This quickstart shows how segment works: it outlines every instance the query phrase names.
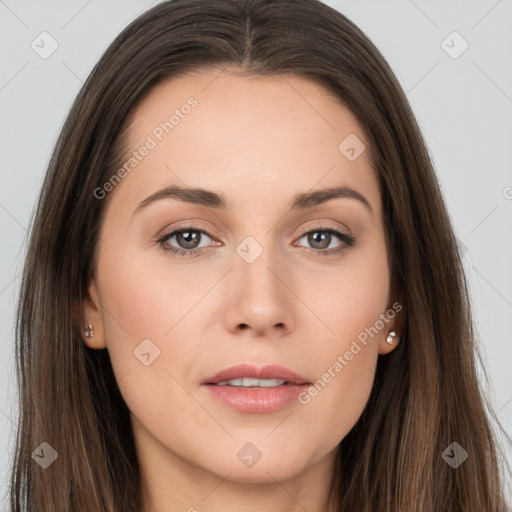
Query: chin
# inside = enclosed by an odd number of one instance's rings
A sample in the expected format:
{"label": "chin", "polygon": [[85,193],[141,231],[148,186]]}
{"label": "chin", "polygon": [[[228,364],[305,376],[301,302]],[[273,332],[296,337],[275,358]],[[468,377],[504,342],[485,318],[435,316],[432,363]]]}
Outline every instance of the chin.
{"label": "chin", "polygon": [[[233,482],[251,484],[264,484],[268,483],[273,484],[277,481],[285,481],[293,478],[302,472],[304,468],[293,463],[283,464],[283,461],[268,461],[265,463],[260,460],[253,468],[235,467],[231,464],[226,465],[226,473],[222,473],[222,478],[229,474],[227,479]],[[215,472],[219,472],[218,467]]]}
{"label": "chin", "polygon": [[[277,480],[282,481],[295,477],[307,468],[308,463],[314,463],[311,452],[304,450],[304,444],[298,443],[281,444],[277,446],[270,446],[263,441],[254,443],[237,441],[234,449],[229,448],[210,459],[209,470],[224,478],[227,474],[229,480],[244,483],[273,483]],[[295,448],[302,445],[303,451],[299,451]],[[204,459],[200,462],[204,464]]]}

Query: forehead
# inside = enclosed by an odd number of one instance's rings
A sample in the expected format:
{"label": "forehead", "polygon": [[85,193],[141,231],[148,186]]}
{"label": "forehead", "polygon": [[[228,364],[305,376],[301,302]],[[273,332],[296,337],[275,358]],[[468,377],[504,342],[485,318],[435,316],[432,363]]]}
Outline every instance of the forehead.
{"label": "forehead", "polygon": [[157,187],[175,184],[221,190],[230,198],[236,196],[241,203],[266,197],[275,199],[281,195],[291,196],[319,186],[347,185],[362,189],[378,208],[379,190],[368,154],[365,150],[353,161],[342,152],[346,140],[360,144],[356,151],[368,144],[355,116],[325,88],[310,79],[294,74],[243,76],[232,71],[212,70],[188,73],[168,79],[152,89],[130,114],[127,159],[144,146],[150,148],[136,163],[122,187],[133,196],[150,195]]}

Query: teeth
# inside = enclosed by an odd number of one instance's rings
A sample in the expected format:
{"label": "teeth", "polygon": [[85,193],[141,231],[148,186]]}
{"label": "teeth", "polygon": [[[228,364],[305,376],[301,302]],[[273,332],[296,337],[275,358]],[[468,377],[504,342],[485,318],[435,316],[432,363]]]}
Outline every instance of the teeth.
{"label": "teeth", "polygon": [[287,381],[278,379],[266,379],[244,378],[237,379],[233,379],[226,381],[218,382],[216,385],[224,386],[225,385],[241,387],[274,387],[283,385]]}

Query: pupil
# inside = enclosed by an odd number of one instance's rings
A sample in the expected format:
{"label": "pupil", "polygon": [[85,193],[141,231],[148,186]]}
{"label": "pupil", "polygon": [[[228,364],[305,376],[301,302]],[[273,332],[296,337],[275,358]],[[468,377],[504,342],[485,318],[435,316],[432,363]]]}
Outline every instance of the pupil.
{"label": "pupil", "polygon": [[[199,237],[196,231],[186,231],[178,234],[178,241],[179,243],[187,248],[193,248],[197,246],[197,243],[199,239]],[[181,239],[185,241],[182,243]]]}
{"label": "pupil", "polygon": [[309,243],[314,246],[315,243],[318,243],[326,240],[327,238],[327,245],[323,244],[323,246],[317,248],[324,248],[328,247],[330,239],[330,234],[325,232],[314,232],[309,235]]}

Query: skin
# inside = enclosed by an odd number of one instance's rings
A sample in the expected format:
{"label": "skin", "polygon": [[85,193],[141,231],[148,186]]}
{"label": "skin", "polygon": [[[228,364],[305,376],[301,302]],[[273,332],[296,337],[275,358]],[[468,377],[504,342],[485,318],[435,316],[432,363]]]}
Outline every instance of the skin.
{"label": "skin", "polygon": [[[337,445],[359,419],[371,391],[377,359],[397,347],[384,341],[390,329],[400,332],[399,313],[352,358],[306,406],[296,401],[279,411],[261,414],[237,412],[211,397],[200,384],[203,379],[237,363],[282,364],[314,383],[348,350],[358,335],[376,322],[397,299],[392,295],[379,187],[367,150],[351,162],[337,147],[351,133],[368,145],[357,119],[325,89],[300,75],[243,77],[230,70],[186,74],[160,84],[137,106],[130,118],[130,148],[137,150],[158,125],[192,96],[199,102],[111,192],[97,250],[98,263],[84,312],[86,322],[94,326],[95,337],[83,340],[94,349],[108,348],[120,390],[130,410],[144,485],[144,511],[248,511],[289,512],[301,510],[324,512]],[[168,185],[199,187],[223,193],[229,202],[226,211],[169,198],[156,201],[134,214],[139,202]],[[165,232],[190,222],[201,231],[200,254],[192,257],[167,254],[156,240]],[[369,201],[373,212],[355,198],[337,198],[310,208],[292,211],[288,203],[296,193],[343,185],[353,187]],[[298,230],[317,226],[329,225],[356,238],[356,244],[328,257],[319,252],[345,245],[336,235],[322,245]],[[151,339],[161,354],[147,367],[133,353],[144,339]],[[264,250],[252,263],[245,261],[235,250],[250,235]],[[242,464],[236,453],[249,441],[263,454],[252,468]],[[165,247],[186,248],[183,239],[175,236],[164,241]]]}

